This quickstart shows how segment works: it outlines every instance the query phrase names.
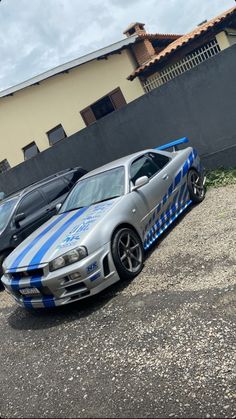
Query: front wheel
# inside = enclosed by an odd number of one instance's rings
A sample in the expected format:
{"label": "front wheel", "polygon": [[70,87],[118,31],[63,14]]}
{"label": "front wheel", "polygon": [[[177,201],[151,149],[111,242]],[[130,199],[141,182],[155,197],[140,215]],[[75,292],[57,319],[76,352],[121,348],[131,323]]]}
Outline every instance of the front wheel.
{"label": "front wheel", "polygon": [[194,203],[198,203],[202,202],[205,197],[206,190],[204,184],[204,178],[194,169],[190,169],[188,173],[187,180],[188,189],[190,197],[190,198],[193,202]]}
{"label": "front wheel", "polygon": [[116,232],[113,238],[111,247],[114,263],[121,280],[127,280],[133,278],[141,272],[143,265],[143,260],[144,256],[142,243],[139,237],[136,232],[128,228],[122,228]]}

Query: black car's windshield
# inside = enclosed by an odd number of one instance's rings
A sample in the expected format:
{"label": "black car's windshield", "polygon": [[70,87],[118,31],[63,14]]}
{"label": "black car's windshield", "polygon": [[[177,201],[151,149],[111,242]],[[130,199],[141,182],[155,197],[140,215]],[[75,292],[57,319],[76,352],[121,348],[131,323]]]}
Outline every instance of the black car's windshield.
{"label": "black car's windshield", "polygon": [[125,174],[124,167],[119,167],[114,169],[103,172],[80,181],[71,192],[65,201],[60,211],[60,213],[83,207],[89,206],[93,204],[101,202],[114,198],[118,197],[124,194],[125,184]]}
{"label": "black car's windshield", "polygon": [[13,198],[8,200],[7,200],[0,203],[0,231],[4,229],[6,226],[10,218],[11,214],[12,211],[18,199],[19,198]]}

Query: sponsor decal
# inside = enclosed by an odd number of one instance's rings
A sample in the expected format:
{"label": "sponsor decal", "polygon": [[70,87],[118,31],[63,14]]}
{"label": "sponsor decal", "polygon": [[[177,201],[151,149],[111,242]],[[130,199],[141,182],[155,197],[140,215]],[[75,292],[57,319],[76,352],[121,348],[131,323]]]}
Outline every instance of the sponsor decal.
{"label": "sponsor decal", "polygon": [[73,227],[72,229],[64,239],[62,242],[58,247],[58,249],[63,248],[69,246],[76,245],[76,242],[81,239],[82,234],[90,230],[93,225],[101,216],[103,212],[113,204],[114,203],[110,202],[108,203],[104,203],[95,205],[93,208],[91,213],[79,224]]}
{"label": "sponsor decal", "polygon": [[97,261],[96,261],[92,263],[88,266],[87,265],[86,271],[87,269],[87,273],[90,273],[97,269],[98,267]]}
{"label": "sponsor decal", "polygon": [[90,282],[91,280],[92,282],[96,280],[101,277],[101,272],[99,272],[95,274],[90,278]]}

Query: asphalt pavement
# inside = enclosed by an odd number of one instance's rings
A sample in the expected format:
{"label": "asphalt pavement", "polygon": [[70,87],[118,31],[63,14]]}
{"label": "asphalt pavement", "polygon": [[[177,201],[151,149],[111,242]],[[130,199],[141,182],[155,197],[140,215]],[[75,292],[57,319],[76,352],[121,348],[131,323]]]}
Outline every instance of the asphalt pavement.
{"label": "asphalt pavement", "polygon": [[137,418],[142,417],[218,417],[227,418],[236,416],[235,357],[236,248],[236,185],[223,188],[209,190],[203,203],[188,210],[148,253],[142,273],[131,282],[120,282],[97,296],[69,306],[52,310],[29,312],[18,306],[5,291],[0,294],[0,417],[115,417]]}

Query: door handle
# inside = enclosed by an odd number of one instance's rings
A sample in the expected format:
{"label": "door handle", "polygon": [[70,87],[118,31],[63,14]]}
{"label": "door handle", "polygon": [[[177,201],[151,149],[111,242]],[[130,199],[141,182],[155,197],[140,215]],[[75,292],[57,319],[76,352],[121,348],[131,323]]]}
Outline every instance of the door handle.
{"label": "door handle", "polygon": [[167,180],[169,178],[168,174],[164,174],[162,178],[163,180]]}

